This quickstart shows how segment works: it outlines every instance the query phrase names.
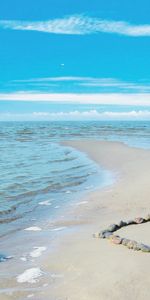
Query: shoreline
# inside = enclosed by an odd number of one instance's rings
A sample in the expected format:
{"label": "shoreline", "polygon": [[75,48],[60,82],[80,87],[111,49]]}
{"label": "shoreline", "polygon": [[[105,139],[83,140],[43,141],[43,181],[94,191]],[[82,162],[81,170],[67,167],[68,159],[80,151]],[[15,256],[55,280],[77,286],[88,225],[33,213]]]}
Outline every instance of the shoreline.
{"label": "shoreline", "polygon": [[[56,245],[58,241],[58,246],[54,252],[40,258],[40,267],[44,272],[44,276],[35,284],[20,284],[20,290],[13,294],[12,298],[3,296],[2,300],[9,299],[13,299],[17,295],[18,299],[26,299],[21,295],[26,295],[33,294],[32,299],[39,300],[57,299],[66,300],[117,300],[122,299],[143,300],[149,298],[150,294],[149,289],[149,280],[150,272],[148,268],[149,258],[149,254],[136,252],[127,249],[121,246],[113,245],[108,241],[96,239],[92,237],[93,233],[103,229],[112,223],[118,222],[122,219],[128,219],[143,216],[149,213],[150,206],[149,201],[150,151],[141,149],[131,148],[121,143],[115,142],[109,142],[91,141],[70,141],[62,143],[87,154],[93,160],[105,168],[115,173],[117,178],[113,185],[87,193],[82,199],[79,199],[79,205],[71,206],[67,213],[68,214],[66,228],[68,228],[68,233],[56,235]],[[141,239],[144,235],[144,241],[150,245],[149,230],[150,226],[145,224],[144,227],[130,228],[124,231],[124,235],[133,238]]]}
{"label": "shoreline", "polygon": [[[56,281],[56,287],[49,289],[45,292],[45,298],[52,294],[61,299],[69,299],[73,300],[82,299],[88,300],[111,299],[137,299],[141,300],[149,298],[150,293],[148,288],[149,284],[148,280],[150,273],[147,267],[149,260],[149,254],[136,252],[126,249],[122,246],[113,245],[109,242],[105,240],[93,239],[92,234],[100,229],[103,229],[110,224],[120,221],[120,219],[128,219],[148,214],[150,209],[149,200],[149,195],[150,155],[150,151],[136,148],[131,148],[121,143],[111,142],[87,141],[70,141],[64,143],[86,153],[92,159],[104,167],[115,172],[117,176],[117,180],[113,185],[103,189],[95,191],[85,197],[82,201],[88,201],[85,205],[79,207],[74,210],[73,215],[80,216],[80,219],[85,221],[77,231],[61,240],[60,247],[53,259],[58,259],[56,269],[58,273],[64,274],[63,279]],[[132,227],[124,230],[124,235],[128,237],[140,239],[150,245],[149,230],[150,226],[147,224],[137,228]],[[49,271],[52,266],[48,259],[47,263]],[[55,290],[57,286],[58,290]]]}

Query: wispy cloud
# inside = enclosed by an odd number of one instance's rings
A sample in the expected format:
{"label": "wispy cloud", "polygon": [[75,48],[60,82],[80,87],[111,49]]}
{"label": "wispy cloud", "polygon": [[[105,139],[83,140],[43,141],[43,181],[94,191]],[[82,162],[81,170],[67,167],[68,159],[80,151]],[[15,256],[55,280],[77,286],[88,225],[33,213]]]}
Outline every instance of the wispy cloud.
{"label": "wispy cloud", "polygon": [[75,93],[47,93],[33,92],[29,92],[19,91],[21,92],[9,93],[0,93],[0,100],[7,100],[26,101],[40,101],[59,102],[78,103],[82,103],[89,104],[87,103],[96,104],[108,104],[127,105],[150,106],[150,94],[140,93],[132,93],[134,94],[128,93],[99,93],[95,94]]}
{"label": "wispy cloud", "polygon": [[15,80],[10,83],[11,86],[16,85],[21,86],[19,85],[33,86],[40,89],[40,88],[45,87],[49,88],[51,87],[56,88],[55,91],[56,93],[59,89],[59,87],[63,88],[67,91],[68,87],[70,89],[75,88],[77,92],[80,89],[81,92],[85,92],[86,88],[90,88],[92,92],[94,88],[98,88],[102,90],[102,91],[107,90],[107,92],[121,92],[119,91],[126,92],[141,92],[146,93],[150,92],[150,86],[149,82],[138,82],[124,81],[120,79],[114,78],[107,78],[85,77],[81,77],[67,76],[65,77],[55,77],[35,78],[23,80]]}
{"label": "wispy cloud", "polygon": [[92,77],[83,77],[67,76],[62,76],[60,77],[50,77],[38,78],[34,78],[22,80],[13,80],[13,82],[19,82],[17,83],[22,82],[20,83],[25,82],[25,83],[32,82],[30,83],[35,82],[51,82],[49,81],[56,82],[75,81],[79,81],[92,80]]}
{"label": "wispy cloud", "polygon": [[18,30],[37,31],[51,33],[55,34],[76,35],[83,35],[101,33],[107,33],[123,35],[127,36],[134,37],[150,36],[150,24],[132,24],[128,22],[102,19],[98,18],[94,18],[83,15],[75,15],[71,16],[67,16],[62,18],[57,19],[53,19],[45,21],[38,21],[32,22],[34,21],[4,20],[0,20],[0,27],[4,29]]}

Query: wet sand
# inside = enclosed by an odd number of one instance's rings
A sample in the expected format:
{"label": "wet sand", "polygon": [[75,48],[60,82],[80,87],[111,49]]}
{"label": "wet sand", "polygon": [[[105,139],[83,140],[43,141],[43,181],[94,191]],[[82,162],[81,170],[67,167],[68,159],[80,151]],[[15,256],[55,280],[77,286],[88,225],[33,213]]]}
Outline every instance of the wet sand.
{"label": "wet sand", "polygon": [[[103,167],[113,171],[117,180],[113,185],[91,193],[83,199],[79,199],[79,204],[69,208],[66,214],[67,221],[59,224],[59,226],[67,226],[69,231],[65,234],[60,232],[56,234],[56,246],[53,251],[40,261],[40,267],[44,273],[37,283],[30,284],[24,283],[15,283],[16,292],[11,295],[0,295],[0,299],[26,299],[30,298],[36,300],[122,300],[126,299],[137,300],[142,300],[149,299],[150,295],[149,283],[150,273],[149,263],[150,259],[150,253],[135,252],[119,245],[114,245],[107,240],[96,239],[92,236],[94,232],[97,232],[105,228],[112,223],[119,222],[121,219],[126,220],[140,216],[146,216],[150,211],[150,150],[134,149],[120,143],[111,142],[89,141],[73,141],[64,143],[86,153],[91,158]],[[150,223],[134,226],[130,226],[119,231],[122,235],[150,245]],[[18,292],[17,287],[19,286],[25,290]]]}

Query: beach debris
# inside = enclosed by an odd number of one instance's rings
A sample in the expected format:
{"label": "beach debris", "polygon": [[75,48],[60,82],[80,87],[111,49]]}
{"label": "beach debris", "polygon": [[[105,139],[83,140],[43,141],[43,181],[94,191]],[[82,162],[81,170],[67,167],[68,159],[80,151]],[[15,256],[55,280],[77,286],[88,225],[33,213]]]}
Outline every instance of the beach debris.
{"label": "beach debris", "polygon": [[112,224],[106,229],[101,231],[94,234],[93,235],[94,239],[95,238],[109,239],[112,243],[117,245],[121,244],[129,249],[132,249],[136,251],[140,251],[148,253],[150,253],[150,246],[145,244],[136,242],[136,241],[120,237],[119,235],[114,235],[115,232],[123,227],[131,225],[136,225],[148,222],[150,221],[150,214],[149,214],[144,218],[140,217],[134,218],[136,219],[125,221],[121,220],[118,224]]}

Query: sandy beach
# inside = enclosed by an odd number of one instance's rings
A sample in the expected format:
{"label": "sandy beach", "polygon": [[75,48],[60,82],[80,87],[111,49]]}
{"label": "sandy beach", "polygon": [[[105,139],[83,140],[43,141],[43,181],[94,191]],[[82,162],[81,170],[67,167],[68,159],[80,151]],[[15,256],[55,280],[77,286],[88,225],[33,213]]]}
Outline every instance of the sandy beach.
{"label": "sandy beach", "polygon": [[[150,197],[149,185],[150,171],[150,151],[132,148],[120,143],[112,142],[88,141],[72,141],[65,144],[84,152],[92,159],[106,169],[113,171],[115,178],[115,184],[96,191],[79,200],[78,204],[68,209],[66,221],[60,222],[59,226],[67,226],[71,229],[65,234],[56,235],[56,239],[55,243],[58,244],[54,251],[47,256],[44,261],[41,261],[41,268],[45,273],[44,279],[41,279],[38,284],[23,284],[24,288],[27,289],[25,293],[26,297],[22,297],[22,293],[15,293],[10,297],[6,297],[1,295],[0,299],[16,299],[27,299],[27,295],[36,300],[107,300],[124,300],[128,299],[135,300],[142,300],[149,299],[150,295],[149,285],[150,283],[150,271],[149,266],[150,254],[130,250],[121,245],[113,245],[109,240],[98,239],[92,238],[94,233],[106,228],[110,224],[135,217],[147,215],[150,211],[149,197]],[[150,223],[129,226],[120,230],[120,235],[145,243],[150,245]]]}
{"label": "sandy beach", "polygon": [[[149,263],[150,257],[148,253],[137,252],[128,249],[122,246],[112,245],[108,240],[94,239],[91,234],[107,227],[109,224],[117,222],[122,219],[125,220],[139,216],[144,216],[149,213],[150,208],[149,203],[150,153],[148,150],[142,150],[129,147],[120,143],[92,141],[73,141],[66,144],[85,152],[94,160],[102,166],[113,171],[116,177],[116,183],[112,186],[93,193],[84,199],[74,210],[70,212],[70,220],[81,221],[81,226],[61,240],[59,249],[53,256],[46,260],[44,267],[48,271],[53,270],[57,273],[62,274],[62,278],[55,278],[53,286],[47,289],[38,299],[85,300],[136,299],[142,300],[150,298],[149,281],[150,276]],[[134,226],[130,226],[121,230],[122,236],[132,238],[150,245],[150,238],[149,233],[150,227],[150,223]]]}

